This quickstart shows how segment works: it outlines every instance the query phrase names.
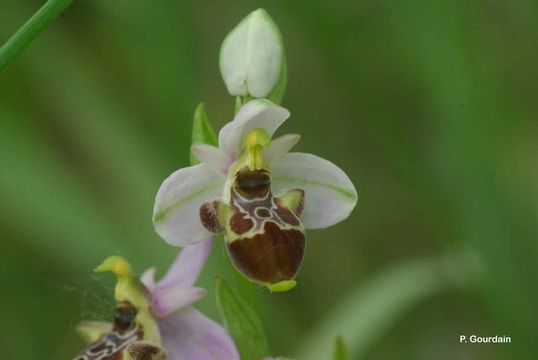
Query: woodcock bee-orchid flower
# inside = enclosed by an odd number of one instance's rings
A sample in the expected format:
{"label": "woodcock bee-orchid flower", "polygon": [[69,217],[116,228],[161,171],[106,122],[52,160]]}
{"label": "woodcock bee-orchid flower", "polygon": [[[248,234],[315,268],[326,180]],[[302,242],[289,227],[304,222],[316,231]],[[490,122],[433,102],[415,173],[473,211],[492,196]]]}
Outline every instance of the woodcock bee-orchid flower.
{"label": "woodcock bee-orchid flower", "polygon": [[266,100],[253,100],[242,106],[233,120],[222,128],[218,136],[219,148],[204,144],[194,144],[191,151],[200,160],[200,164],[177,170],[164,181],[157,193],[153,220],[157,233],[171,245],[180,246],[196,243],[207,238],[209,234],[224,234],[227,249],[234,266],[250,280],[266,286],[273,291],[287,291],[295,286],[295,278],[302,262],[305,246],[305,229],[325,228],[346,219],[357,203],[357,193],[354,186],[346,174],[335,164],[311,154],[289,152],[300,139],[300,135],[285,135],[272,140],[273,134],[290,115],[289,111]]}
{"label": "woodcock bee-orchid flower", "polygon": [[239,360],[239,355],[233,341],[224,328],[189,305],[206,295],[205,290],[193,286],[208,256],[211,247],[212,239],[207,239],[195,245],[184,248],[167,273],[159,282],[155,283],[154,278],[155,268],[150,268],[144,273],[140,280],[133,275],[129,263],[123,258],[116,256],[109,257],[101,265],[96,268],[96,272],[113,272],[118,280],[115,288],[116,312],[114,323],[91,321],[81,323],[76,329],[90,345],[73,360],[172,360],[193,359],[208,360],[212,359]]}

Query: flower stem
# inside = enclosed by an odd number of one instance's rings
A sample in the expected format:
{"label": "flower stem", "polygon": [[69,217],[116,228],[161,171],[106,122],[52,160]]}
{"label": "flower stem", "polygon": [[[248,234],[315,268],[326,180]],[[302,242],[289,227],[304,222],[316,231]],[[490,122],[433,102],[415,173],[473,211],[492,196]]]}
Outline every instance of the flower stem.
{"label": "flower stem", "polygon": [[11,38],[0,48],[0,71],[27,46],[36,36],[66,8],[71,4],[73,0],[48,0]]}

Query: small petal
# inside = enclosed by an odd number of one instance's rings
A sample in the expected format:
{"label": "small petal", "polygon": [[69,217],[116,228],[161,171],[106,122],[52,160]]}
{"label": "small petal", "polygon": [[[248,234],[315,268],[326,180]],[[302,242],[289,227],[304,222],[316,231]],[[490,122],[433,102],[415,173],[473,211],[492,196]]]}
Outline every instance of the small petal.
{"label": "small petal", "polygon": [[169,287],[171,288],[158,289],[153,292],[151,304],[152,308],[152,313],[158,317],[165,317],[176,311],[189,305],[205,296],[207,293],[204,289],[200,288]]}
{"label": "small petal", "polygon": [[162,337],[162,342],[168,353],[168,360],[181,360],[186,359],[209,360],[239,360],[239,354],[231,338],[222,326],[210,319],[194,308],[185,308],[185,309],[174,313],[167,317],[159,321],[159,325]]}
{"label": "small petal", "polygon": [[191,146],[191,150],[195,157],[201,162],[202,162],[211,168],[223,174],[223,175],[227,175],[228,167],[235,161],[235,157],[230,156],[218,148],[207,144],[195,144]]}
{"label": "small petal", "polygon": [[155,278],[156,268],[154,267],[150,267],[152,268],[149,268],[144,272],[140,278],[140,280],[144,285],[150,292],[154,290],[156,286],[154,279]]}
{"label": "small petal", "polygon": [[204,164],[200,164],[178,170],[164,181],[157,194],[154,208],[153,221],[156,231],[168,244],[175,246],[184,246],[196,243],[209,237],[210,233],[203,228],[199,216],[199,209],[204,202],[222,195],[225,177]]}
{"label": "small petal", "polygon": [[269,147],[263,150],[264,159],[269,163],[275,162],[281,158],[291,150],[300,140],[301,136],[297,134],[288,134],[272,140]]}
{"label": "small petal", "polygon": [[257,128],[261,128],[265,129],[271,138],[274,133],[290,115],[289,111],[282,107],[275,105],[267,100],[259,100],[253,100],[243,105],[233,120],[225,125],[219,133],[219,147],[229,153],[238,156],[245,139],[249,132]]}
{"label": "small petal", "polygon": [[346,174],[336,165],[326,160],[311,154],[297,153],[289,153],[272,165],[272,172],[273,192],[277,193],[290,188],[300,188],[305,190],[303,215],[301,217],[304,227],[313,229],[329,227],[347,218],[357,203],[357,193],[353,184]]}
{"label": "small petal", "polygon": [[244,19],[231,31],[222,44],[219,59],[220,70],[229,93],[234,96],[239,95],[244,96],[249,94],[257,98],[266,98],[276,86],[282,71],[283,45],[278,28],[265,10],[259,9],[250,14]]}
{"label": "small petal", "polygon": [[212,246],[212,240],[210,236],[209,238],[196,244],[190,245],[185,247],[176,258],[176,259],[162,279],[158,283],[156,288],[161,289],[172,287],[176,287],[189,288],[195,283],[206,261]]}
{"label": "small petal", "polygon": [[88,345],[97,341],[113,329],[113,325],[111,323],[99,321],[84,321],[77,325],[75,330],[83,339]]}

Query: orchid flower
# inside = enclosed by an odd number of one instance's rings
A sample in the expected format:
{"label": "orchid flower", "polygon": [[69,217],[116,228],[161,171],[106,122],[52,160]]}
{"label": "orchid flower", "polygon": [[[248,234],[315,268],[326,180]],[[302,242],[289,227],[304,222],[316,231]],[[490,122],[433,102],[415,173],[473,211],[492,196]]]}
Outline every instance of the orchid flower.
{"label": "orchid flower", "polygon": [[326,228],[347,218],[357,202],[357,193],[350,179],[337,165],[311,154],[289,152],[300,139],[300,135],[286,135],[270,140],[274,133],[290,115],[289,111],[266,100],[252,100],[241,107],[233,120],[222,128],[218,137],[219,147],[203,144],[193,144],[192,151],[202,164],[179,169],[165,180],[157,193],[153,219],[157,233],[168,243],[175,246],[184,246],[202,241],[210,234],[224,233],[226,246],[231,259],[237,269],[250,280],[269,287],[273,291],[285,291],[295,286],[295,279],[303,258],[305,242],[304,229]]}
{"label": "orchid flower", "polygon": [[115,290],[115,298],[118,303],[116,317],[114,325],[100,322],[83,322],[78,328],[79,332],[90,344],[86,350],[78,356],[76,360],[111,359],[118,353],[124,355],[123,359],[140,360],[180,360],[189,359],[212,360],[216,359],[231,360],[238,360],[239,356],[234,343],[224,328],[189,305],[202,298],[206,294],[205,290],[193,286],[206,260],[211,248],[212,239],[207,239],[196,244],[183,249],[165,276],[158,283],[154,281],[155,268],[148,269],[139,280],[133,276],[130,266],[125,259],[115,256],[107,258],[95,271],[99,272],[110,271],[117,275],[118,280]]}

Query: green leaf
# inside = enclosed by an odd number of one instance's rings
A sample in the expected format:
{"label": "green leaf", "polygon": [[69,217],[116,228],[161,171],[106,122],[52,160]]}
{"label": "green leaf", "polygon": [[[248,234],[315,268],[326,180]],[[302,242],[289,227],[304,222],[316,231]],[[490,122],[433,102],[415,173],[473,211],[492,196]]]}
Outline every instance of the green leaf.
{"label": "green leaf", "polygon": [[268,345],[262,323],[258,315],[248,304],[238,297],[225,281],[221,277],[216,277],[216,298],[218,310],[225,327],[227,328],[235,343],[243,360],[259,360],[269,355]]}
{"label": "green leaf", "polygon": [[333,352],[333,360],[350,360],[350,357],[349,352],[347,347],[340,336],[336,338],[334,347]]}
{"label": "green leaf", "polygon": [[[192,144],[207,144],[215,146],[217,145],[217,137],[213,128],[206,114],[204,104],[200,103],[195,110],[193,122],[192,140]],[[190,159],[191,165],[199,164],[199,160],[190,152]]]}
{"label": "green leaf", "polygon": [[0,70],[2,69],[31,43],[31,42],[43,29],[66,9],[70,5],[73,0],[49,0],[0,48]]}

